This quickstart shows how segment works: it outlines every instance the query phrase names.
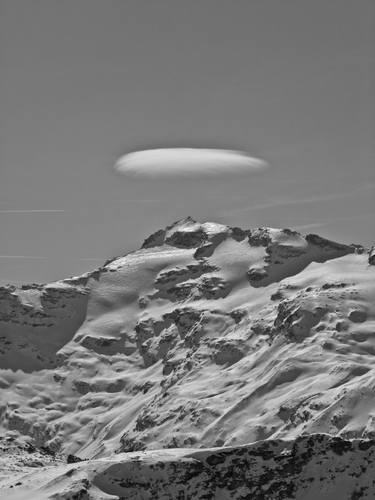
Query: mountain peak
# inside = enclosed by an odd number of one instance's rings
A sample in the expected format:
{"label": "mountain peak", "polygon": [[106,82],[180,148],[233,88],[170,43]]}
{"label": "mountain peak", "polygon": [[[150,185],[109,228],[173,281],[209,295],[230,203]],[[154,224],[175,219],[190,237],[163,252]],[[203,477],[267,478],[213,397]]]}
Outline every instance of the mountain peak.
{"label": "mountain peak", "polygon": [[[139,250],[111,259],[91,273],[45,285],[0,287],[0,398],[3,402],[0,423],[4,437],[37,451],[35,460],[45,462],[41,450],[88,459],[97,472],[104,456],[118,470],[127,470],[142,450],[146,469],[158,455],[164,466],[170,460],[190,473],[190,457],[222,464],[224,473],[246,453],[253,464],[253,453],[261,453],[284,464],[287,471],[297,459],[289,456],[310,443],[311,457],[302,466],[315,468],[327,451],[332,462],[345,451],[351,454],[345,470],[354,471],[356,461],[362,463],[370,438],[375,438],[373,388],[375,269],[363,247],[333,242],[314,234],[303,235],[293,230],[264,227],[243,229],[212,222],[198,222],[189,217],[178,221],[151,235]],[[87,463],[73,465],[86,472]],[[131,475],[135,490],[140,486]],[[339,467],[334,473],[340,478]]]}

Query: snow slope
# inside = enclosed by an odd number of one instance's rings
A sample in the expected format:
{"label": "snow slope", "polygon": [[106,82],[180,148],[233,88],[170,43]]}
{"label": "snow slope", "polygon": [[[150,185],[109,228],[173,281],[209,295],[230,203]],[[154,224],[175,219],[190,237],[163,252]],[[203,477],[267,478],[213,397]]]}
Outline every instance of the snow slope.
{"label": "snow slope", "polygon": [[342,245],[314,235],[303,235],[288,229],[261,228],[244,230],[213,223],[199,223],[187,218],[151,235],[140,250],[110,260],[92,273],[46,285],[7,286],[0,289],[0,424],[4,438],[17,439],[22,435],[34,446],[60,454],[73,454],[85,459],[121,460],[122,453],[167,448],[187,448],[234,447],[262,440],[294,440],[304,435],[325,433],[347,439],[375,439],[375,280],[375,268],[367,251],[359,245]]}

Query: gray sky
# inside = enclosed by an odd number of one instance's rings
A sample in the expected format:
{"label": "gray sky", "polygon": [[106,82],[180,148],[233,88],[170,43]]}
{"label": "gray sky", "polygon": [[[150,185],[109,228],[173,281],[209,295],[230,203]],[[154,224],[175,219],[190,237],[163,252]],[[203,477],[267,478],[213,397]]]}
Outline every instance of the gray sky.
{"label": "gray sky", "polygon": [[[374,4],[372,0],[203,0],[0,0],[1,137],[0,172],[0,282],[47,281],[82,272],[100,264],[105,258],[137,248],[152,231],[188,215],[244,227],[264,225],[296,228],[346,242],[370,243],[374,234],[374,166],[373,36]],[[243,150],[273,165],[263,172],[227,180],[133,180],[113,174],[112,167],[118,157],[130,151],[164,146],[211,147]]]}

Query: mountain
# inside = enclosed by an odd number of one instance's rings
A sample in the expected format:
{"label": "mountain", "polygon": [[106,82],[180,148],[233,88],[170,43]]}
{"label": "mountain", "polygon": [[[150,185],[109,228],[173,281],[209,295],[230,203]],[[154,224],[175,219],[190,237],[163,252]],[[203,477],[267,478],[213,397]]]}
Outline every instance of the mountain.
{"label": "mountain", "polygon": [[[49,284],[0,287],[0,386],[2,447],[5,457],[3,487],[16,498],[23,498],[22,485],[15,486],[16,479],[37,462],[44,472],[31,474],[26,494],[48,480],[35,498],[312,498],[323,484],[329,498],[347,498],[371,498],[375,496],[373,455],[375,443],[375,271],[373,253],[359,245],[342,245],[313,234],[303,235],[289,229],[259,228],[248,230],[186,218],[148,237],[140,250],[109,260],[93,272]],[[228,474],[235,472],[239,482],[232,490],[227,488]],[[190,495],[182,497],[177,483],[191,489]],[[123,486],[107,487],[122,475]],[[61,464],[69,456],[74,465]],[[155,494],[145,493],[152,483]]]}

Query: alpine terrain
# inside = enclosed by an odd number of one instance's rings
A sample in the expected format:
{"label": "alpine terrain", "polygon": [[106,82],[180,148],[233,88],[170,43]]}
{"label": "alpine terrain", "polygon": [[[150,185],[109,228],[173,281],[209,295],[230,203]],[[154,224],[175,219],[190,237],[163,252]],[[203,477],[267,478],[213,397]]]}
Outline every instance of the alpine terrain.
{"label": "alpine terrain", "polygon": [[374,499],[375,493],[375,253],[359,245],[340,244],[313,234],[303,235],[289,229],[260,228],[244,229],[186,218],[149,236],[140,250],[111,259],[93,272],[48,284],[8,285],[0,288],[0,499],[53,499],[298,499],[303,500]]}

